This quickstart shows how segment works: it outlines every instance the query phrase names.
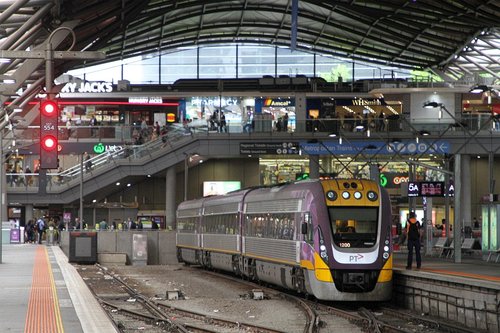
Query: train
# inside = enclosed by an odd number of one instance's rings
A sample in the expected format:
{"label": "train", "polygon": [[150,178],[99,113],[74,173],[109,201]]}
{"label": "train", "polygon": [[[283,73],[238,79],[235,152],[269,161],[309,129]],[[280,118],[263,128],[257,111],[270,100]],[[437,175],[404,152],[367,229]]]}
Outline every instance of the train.
{"label": "train", "polygon": [[248,280],[272,284],[326,301],[386,301],[392,298],[393,261],[391,223],[391,205],[389,195],[377,182],[366,179],[309,179],[271,186],[247,188],[220,195],[185,201],[179,204],[176,214],[176,245],[178,261],[189,265],[200,265],[204,268],[231,272]]}

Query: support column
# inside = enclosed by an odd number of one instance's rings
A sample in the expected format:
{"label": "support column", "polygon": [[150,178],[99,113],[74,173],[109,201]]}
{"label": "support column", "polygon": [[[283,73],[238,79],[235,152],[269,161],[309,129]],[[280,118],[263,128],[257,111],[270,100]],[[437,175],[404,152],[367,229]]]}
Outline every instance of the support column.
{"label": "support column", "polygon": [[298,133],[302,133],[306,132],[306,95],[303,93],[297,93],[295,96],[295,107],[296,121],[296,125],[295,132]]}
{"label": "support column", "polygon": [[25,207],[25,223],[27,226],[27,222],[31,219],[33,219],[33,204],[26,204]]}
{"label": "support column", "polygon": [[455,154],[454,173],[455,186],[454,207],[454,224],[453,228],[454,244],[454,263],[461,263],[461,246],[462,210],[461,206],[462,202],[462,154]]}
{"label": "support column", "polygon": [[168,168],[166,172],[165,183],[166,198],[165,207],[165,221],[167,230],[173,230],[175,226],[176,198],[175,193],[176,195],[176,174],[175,167],[171,166],[173,167]]}
{"label": "support column", "polygon": [[460,205],[462,212],[462,228],[465,228],[466,225],[472,227],[471,199],[471,177],[469,177],[470,173],[470,167],[471,159],[470,155],[462,155],[462,176],[461,180],[462,190],[462,200]]}
{"label": "support column", "polygon": [[309,175],[311,179],[319,179],[319,174],[320,176],[319,169],[319,155],[309,155]]}

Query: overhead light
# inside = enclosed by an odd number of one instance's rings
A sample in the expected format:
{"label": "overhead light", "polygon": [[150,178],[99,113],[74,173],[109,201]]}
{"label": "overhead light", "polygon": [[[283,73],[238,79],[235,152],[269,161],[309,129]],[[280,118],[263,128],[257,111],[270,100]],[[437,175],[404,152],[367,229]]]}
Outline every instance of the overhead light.
{"label": "overhead light", "polygon": [[339,136],[339,145],[342,145],[342,138],[343,137]]}
{"label": "overhead light", "polygon": [[329,137],[336,137],[337,135],[337,133],[333,132],[329,134]]}
{"label": "overhead light", "polygon": [[11,59],[4,58],[0,58],[0,63],[5,63],[3,64],[7,63],[10,63],[11,61]]}
{"label": "overhead light", "polygon": [[130,187],[131,185],[131,183],[127,183],[127,187]]}
{"label": "overhead light", "polygon": [[430,135],[430,132],[429,132],[425,130],[421,130],[419,133],[423,136],[427,136]]}
{"label": "overhead light", "polygon": [[472,93],[476,94],[485,92],[491,90],[485,85],[477,85],[470,89],[469,92]]}
{"label": "overhead light", "polygon": [[116,186],[119,186],[121,183],[120,182],[116,182]]}
{"label": "overhead light", "polygon": [[429,108],[436,108],[442,105],[436,102],[427,102],[425,103],[424,103],[423,107],[428,109]]}
{"label": "overhead light", "polygon": [[92,202],[95,203],[98,201],[95,199],[93,199]]}

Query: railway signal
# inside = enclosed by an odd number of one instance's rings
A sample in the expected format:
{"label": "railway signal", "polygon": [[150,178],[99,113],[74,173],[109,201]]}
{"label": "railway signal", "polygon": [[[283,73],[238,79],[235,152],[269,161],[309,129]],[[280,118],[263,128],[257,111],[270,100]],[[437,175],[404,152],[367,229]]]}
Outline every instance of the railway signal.
{"label": "railway signal", "polygon": [[56,169],[58,162],[58,128],[59,106],[56,100],[49,99],[45,99],[40,102],[40,169]]}

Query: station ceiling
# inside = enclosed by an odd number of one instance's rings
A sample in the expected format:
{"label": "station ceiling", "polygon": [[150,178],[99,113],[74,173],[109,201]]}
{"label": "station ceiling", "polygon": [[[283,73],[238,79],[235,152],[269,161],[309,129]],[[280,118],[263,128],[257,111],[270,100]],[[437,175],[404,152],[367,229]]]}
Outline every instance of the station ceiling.
{"label": "station ceiling", "polygon": [[[107,62],[135,56],[161,52],[173,52],[181,48],[212,45],[224,43],[272,45],[371,63],[411,69],[430,69],[449,80],[469,78],[485,73],[500,80],[500,0],[341,0],[337,1],[301,0],[54,0],[0,0],[0,50],[43,50],[50,33],[60,26],[69,26],[75,32],[75,44],[72,50],[99,51],[105,52],[106,60],[87,60],[87,65],[98,62]],[[25,66],[24,71],[32,71],[26,78],[17,75],[18,81],[8,89],[0,85],[3,91],[10,92],[28,82],[40,82],[44,75],[44,67],[42,62],[35,66]],[[29,60],[14,59],[0,66],[0,75],[7,79]],[[60,73],[82,65],[82,60],[56,60],[56,72]],[[53,45],[54,49],[65,50],[71,47],[72,39],[69,35],[66,39]],[[295,11],[297,19],[293,19]]]}

